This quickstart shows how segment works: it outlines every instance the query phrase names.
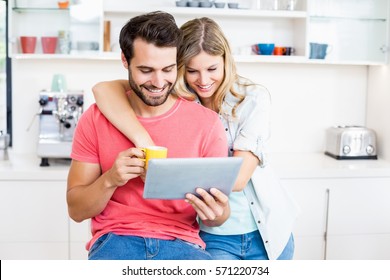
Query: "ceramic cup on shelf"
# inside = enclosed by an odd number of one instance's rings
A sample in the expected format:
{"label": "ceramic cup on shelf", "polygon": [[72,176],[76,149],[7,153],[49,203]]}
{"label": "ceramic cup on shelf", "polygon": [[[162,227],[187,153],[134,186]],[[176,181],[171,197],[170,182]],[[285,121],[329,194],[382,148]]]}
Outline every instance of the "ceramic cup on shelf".
{"label": "ceramic cup on shelf", "polygon": [[267,44],[262,43],[260,44],[258,44],[260,52],[260,55],[272,55],[275,45],[276,44],[270,43],[265,43]]}
{"label": "ceramic cup on shelf", "polygon": [[325,59],[326,55],[330,53],[332,51],[332,47],[330,45],[321,43],[315,43],[311,42],[310,45],[310,59]]}
{"label": "ceramic cup on shelf", "polygon": [[218,1],[214,2],[215,7],[218,8],[225,8],[225,4],[227,3],[223,2],[216,2]]}
{"label": "ceramic cup on shelf", "polygon": [[49,36],[51,37],[43,36],[45,37],[41,37],[42,49],[43,53],[48,54],[54,54],[56,51],[57,43],[58,39],[57,37]]}
{"label": "ceramic cup on shelf", "polygon": [[22,51],[22,53],[31,54],[31,53],[35,53],[37,38],[36,36],[21,36],[20,39],[20,43]]}
{"label": "ceramic cup on shelf", "polygon": [[273,43],[260,43],[258,44],[252,45],[252,51],[257,54],[260,55],[272,55],[274,50],[275,44]]}
{"label": "ceramic cup on shelf", "polygon": [[200,4],[198,0],[190,0],[192,1],[188,1],[187,4],[188,7],[199,7]]}
{"label": "ceramic cup on shelf", "polygon": [[228,8],[233,9],[238,9],[239,7],[239,3],[237,2],[228,2]]}
{"label": "ceramic cup on shelf", "polygon": [[286,47],[276,46],[274,48],[273,55],[285,55],[286,51]]}
{"label": "ceramic cup on shelf", "polygon": [[187,0],[179,0],[175,2],[177,7],[186,7],[187,5]]}
{"label": "ceramic cup on shelf", "polygon": [[53,74],[51,89],[52,92],[66,92],[67,90],[67,86],[65,76],[62,74],[55,74],[54,76]]}
{"label": "ceramic cup on shelf", "polygon": [[291,47],[286,47],[286,51],[285,51],[284,55],[289,56],[294,54],[295,52],[295,48]]}
{"label": "ceramic cup on shelf", "polygon": [[69,1],[61,0],[63,1],[58,1],[57,3],[59,8],[62,9],[67,9],[69,6]]}
{"label": "ceramic cup on shelf", "polygon": [[211,8],[213,6],[213,2],[211,2],[207,0],[202,0],[199,2],[199,6],[203,8]]}

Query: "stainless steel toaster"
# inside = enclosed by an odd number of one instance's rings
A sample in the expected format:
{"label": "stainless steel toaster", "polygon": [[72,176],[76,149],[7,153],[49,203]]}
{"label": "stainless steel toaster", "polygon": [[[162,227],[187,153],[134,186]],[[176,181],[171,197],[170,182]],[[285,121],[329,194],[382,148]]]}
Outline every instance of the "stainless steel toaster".
{"label": "stainless steel toaster", "polygon": [[334,158],[339,159],[377,159],[377,155],[376,136],[375,132],[371,129],[361,126],[337,126],[335,127],[331,127],[326,130],[326,145],[325,154]]}

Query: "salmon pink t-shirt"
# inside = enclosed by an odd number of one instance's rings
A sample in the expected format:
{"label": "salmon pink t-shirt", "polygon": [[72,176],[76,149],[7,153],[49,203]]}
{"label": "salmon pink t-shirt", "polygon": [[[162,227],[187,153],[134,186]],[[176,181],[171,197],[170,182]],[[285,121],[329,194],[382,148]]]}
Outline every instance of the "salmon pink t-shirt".
{"label": "salmon pink t-shirt", "polygon": [[[205,247],[204,243],[199,236],[199,226],[196,219],[196,213],[191,205],[182,200],[152,200],[143,198],[144,183],[139,177],[131,180],[126,184],[116,189],[103,211],[91,219],[92,238],[87,245],[88,250],[99,237],[109,232],[121,235],[130,235],[153,238],[166,239],[173,239],[178,238]],[[222,157],[227,156],[227,142],[222,123],[216,113],[196,103],[177,98],[176,103],[169,111],[162,115],[150,118],[139,118],[139,120],[149,133],[156,145],[168,147],[168,157],[172,158],[185,157]],[[99,164],[103,173],[110,169],[119,152],[135,146],[108,121],[94,104],[84,112],[77,125],[74,137],[71,155],[72,159],[84,162]],[[129,121],[123,118],[124,122]]]}

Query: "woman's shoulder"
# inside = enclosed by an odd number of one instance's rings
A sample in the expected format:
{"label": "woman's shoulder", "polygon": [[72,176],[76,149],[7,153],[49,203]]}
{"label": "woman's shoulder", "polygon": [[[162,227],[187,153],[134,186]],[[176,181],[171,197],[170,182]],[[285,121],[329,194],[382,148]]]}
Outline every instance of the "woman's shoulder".
{"label": "woman's shoulder", "polygon": [[270,94],[267,88],[264,86],[260,84],[250,83],[242,83],[237,85],[237,89],[239,93],[244,95],[245,99],[250,100],[260,101],[265,99],[269,99],[270,98]]}
{"label": "woman's shoulder", "polygon": [[263,104],[264,105],[270,103],[271,98],[270,94],[268,90],[265,86],[258,84],[248,82],[244,83],[235,83],[235,89],[237,93],[243,97],[243,99],[235,96],[231,93],[227,95],[225,100],[232,106],[233,106],[240,101],[239,107],[243,107],[247,106],[251,104],[255,106],[259,104]]}

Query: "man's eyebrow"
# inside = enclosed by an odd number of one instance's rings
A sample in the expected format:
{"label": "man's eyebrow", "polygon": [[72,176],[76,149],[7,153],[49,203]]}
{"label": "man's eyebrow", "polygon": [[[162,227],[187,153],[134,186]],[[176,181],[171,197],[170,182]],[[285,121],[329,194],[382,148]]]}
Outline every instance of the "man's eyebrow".
{"label": "man's eyebrow", "polygon": [[140,65],[141,66],[136,66],[136,68],[141,69],[153,69],[153,68],[148,66]]}
{"label": "man's eyebrow", "polygon": [[[154,69],[153,67],[142,65],[138,65],[140,66],[136,66],[136,68],[141,69]],[[175,67],[176,65],[176,63],[163,67],[163,69]]]}
{"label": "man's eyebrow", "polygon": [[169,65],[163,68],[171,68],[176,66],[176,63]]}

